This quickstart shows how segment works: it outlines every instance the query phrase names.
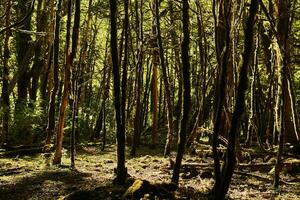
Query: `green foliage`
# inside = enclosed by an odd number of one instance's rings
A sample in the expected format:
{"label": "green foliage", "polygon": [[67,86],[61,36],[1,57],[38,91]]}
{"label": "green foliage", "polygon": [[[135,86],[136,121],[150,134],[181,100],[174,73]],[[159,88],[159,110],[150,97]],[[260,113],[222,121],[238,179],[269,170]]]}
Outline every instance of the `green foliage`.
{"label": "green foliage", "polygon": [[29,107],[22,107],[22,109],[18,109],[14,114],[11,126],[11,133],[10,135],[12,142],[17,144],[21,142],[23,144],[30,144],[35,143],[45,137],[44,133],[45,121],[45,111],[43,111],[40,107],[36,106],[35,108]]}

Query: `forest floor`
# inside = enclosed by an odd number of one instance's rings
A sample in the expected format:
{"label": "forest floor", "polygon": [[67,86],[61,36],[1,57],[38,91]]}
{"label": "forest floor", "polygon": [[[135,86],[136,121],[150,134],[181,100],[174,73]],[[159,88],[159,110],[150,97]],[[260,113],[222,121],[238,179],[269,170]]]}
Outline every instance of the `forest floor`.
{"label": "forest floor", "polygon": [[[62,165],[58,167],[48,165],[44,154],[39,154],[27,156],[16,156],[8,158],[0,154],[0,199],[6,200],[31,199],[121,199],[126,190],[131,185],[121,186],[117,186],[113,184],[114,174],[114,169],[116,166],[116,146],[112,145],[101,151],[100,145],[86,145],[78,150],[76,158],[76,170],[71,171],[69,167],[70,162],[66,150],[64,151],[63,156]],[[233,176],[233,180],[229,192],[229,199],[300,199],[300,174],[299,165],[289,165],[289,170],[283,170],[282,181],[280,191],[274,192],[272,185],[272,166],[265,162],[265,164],[257,165],[250,165],[243,163],[237,170]],[[189,154],[184,157],[179,189],[174,193],[174,199],[207,199],[209,192],[213,185],[213,159],[205,152],[210,150],[203,148],[203,151],[198,149],[193,155]],[[169,158],[164,158],[162,154],[162,149],[150,149],[147,147],[142,147],[138,152],[136,157],[127,156],[127,164],[128,172],[132,178],[146,180],[152,183],[158,183],[169,182],[172,174],[172,163]],[[259,163],[263,162],[263,158],[257,158],[253,163]],[[299,160],[292,159],[290,163],[298,163]],[[175,154],[170,157],[174,160]]]}

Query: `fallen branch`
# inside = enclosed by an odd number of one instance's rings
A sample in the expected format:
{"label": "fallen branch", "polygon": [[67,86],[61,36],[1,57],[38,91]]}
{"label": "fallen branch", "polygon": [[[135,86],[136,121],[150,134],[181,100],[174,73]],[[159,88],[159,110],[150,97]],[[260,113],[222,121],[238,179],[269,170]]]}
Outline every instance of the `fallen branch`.
{"label": "fallen branch", "polygon": [[[272,183],[273,181],[273,179],[263,176],[256,174],[239,171],[236,171],[235,169],[234,173],[239,175],[250,176],[265,182],[269,182]],[[282,180],[280,180],[281,183],[289,185],[300,185],[297,183],[287,182]]]}
{"label": "fallen branch", "polygon": [[[247,168],[266,167],[271,167],[275,165],[274,163],[249,163],[251,164],[245,163],[241,163],[237,164],[237,167],[243,168]],[[184,163],[183,162],[182,167],[194,167],[198,168],[205,167],[213,167],[213,163]],[[295,165],[296,164],[300,165],[300,160],[296,162],[283,162],[282,165],[283,166]]]}

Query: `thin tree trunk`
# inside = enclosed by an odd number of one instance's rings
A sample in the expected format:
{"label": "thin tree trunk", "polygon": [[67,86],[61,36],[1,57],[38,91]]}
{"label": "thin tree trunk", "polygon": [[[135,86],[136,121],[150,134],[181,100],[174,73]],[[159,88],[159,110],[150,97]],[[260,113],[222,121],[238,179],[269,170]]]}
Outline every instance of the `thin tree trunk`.
{"label": "thin tree trunk", "polygon": [[[10,29],[7,29],[5,33],[4,50],[4,58],[3,62],[2,81],[3,82],[2,89],[2,104],[1,102],[3,109],[2,130],[2,134],[0,137],[0,146],[4,146],[8,145],[9,141],[8,139],[9,129],[10,109],[10,105],[8,89],[9,73],[9,69],[8,62],[10,55],[9,49],[9,45]],[[5,28],[9,27],[10,23],[11,9],[12,3],[11,5],[11,0],[8,0],[5,14],[6,14],[5,23]]]}
{"label": "thin tree trunk", "polygon": [[70,82],[71,59],[70,52],[70,42],[71,22],[72,2],[72,0],[68,0],[68,4],[67,9],[68,13],[67,14],[66,44],[65,53],[65,61],[64,78],[64,82],[63,95],[61,100],[59,113],[58,126],[57,134],[56,139],[56,145],[55,152],[53,160],[53,164],[61,164],[62,150],[63,135],[64,129],[64,125],[65,117],[66,113],[65,113],[69,98]]}
{"label": "thin tree trunk", "polygon": [[104,101],[104,105],[103,116],[103,125],[102,140],[102,146],[101,150],[104,151],[106,143],[106,111],[105,107],[106,103],[105,102],[107,101]]}
{"label": "thin tree trunk", "polygon": [[245,93],[247,89],[248,79],[247,75],[248,70],[251,60],[253,50],[253,46],[254,28],[256,15],[258,8],[258,4],[257,0],[252,0],[250,7],[249,15],[246,21],[245,31],[244,32],[245,36],[244,43],[243,62],[241,68],[239,79],[238,88],[236,98],[236,102],[230,128],[227,149],[225,157],[225,162],[222,169],[222,176],[220,188],[215,188],[215,193],[214,199],[221,200],[225,199],[225,197],[229,188],[235,165],[236,161],[236,141],[239,135],[240,124],[241,122],[241,118],[244,112],[245,102]]}
{"label": "thin tree trunk", "polygon": [[280,177],[279,177],[282,166],[281,167],[282,161],[282,157],[284,150],[284,146],[285,136],[288,130],[288,124],[290,113],[287,113],[288,97],[288,81],[287,76],[289,65],[289,28],[290,18],[289,14],[290,2],[287,0],[279,1],[278,10],[278,42],[281,54],[282,59],[280,63],[281,87],[280,109],[279,142],[279,146],[277,154],[277,158],[275,167],[274,176],[274,188],[277,190],[279,187],[279,183]]}
{"label": "thin tree trunk", "polygon": [[[142,10],[143,0],[140,0],[140,3],[138,1],[135,2],[136,22],[138,27],[136,32],[137,36],[137,46],[138,50],[137,55],[137,64],[136,77],[137,75],[136,82],[136,107],[135,111],[134,128],[133,142],[132,143],[131,155],[135,155],[136,153],[136,149],[139,145],[142,126],[143,120],[142,122],[142,117],[141,106],[142,108],[141,101],[142,86],[143,64],[143,14]],[[140,4],[140,8],[139,9],[138,3]],[[137,11],[140,9],[140,13]]]}
{"label": "thin tree trunk", "polygon": [[71,150],[70,148],[71,158],[71,168],[75,168],[75,157],[76,149],[75,142],[76,144],[75,138],[76,140],[75,134],[77,129],[76,124],[76,120],[78,112],[77,113],[78,99],[78,87],[77,82],[78,84],[78,78],[80,69],[78,69],[77,65],[73,65],[73,61],[76,56],[79,35],[80,19],[80,0],[75,0],[75,13],[73,31],[72,38],[72,42],[71,63],[71,68],[73,69],[72,73],[72,92],[73,96],[72,117],[72,127],[70,141]]}
{"label": "thin tree trunk", "polygon": [[[174,1],[170,0],[168,2],[169,13],[170,17],[170,23],[173,24],[170,31],[171,37],[171,42],[174,49],[175,63],[175,70],[177,71],[178,77],[178,88],[179,86],[178,93],[178,99],[177,104],[175,110],[175,114],[176,120],[174,123],[174,131],[175,135],[178,135],[180,123],[182,108],[182,94],[183,80],[182,73],[181,69],[182,67],[180,59],[180,49],[179,51],[180,46],[178,43],[178,37],[176,33],[175,24],[175,16],[174,11],[173,2]],[[170,143],[166,143],[164,154],[167,157],[170,153]]]}
{"label": "thin tree trunk", "polygon": [[157,5],[155,0],[151,1],[152,7],[153,16],[152,25],[152,67],[153,65],[152,74],[152,83],[151,81],[152,88],[152,92],[151,90],[152,96],[152,116],[151,145],[153,148],[156,144],[157,136],[157,128],[158,124],[157,117],[157,108],[158,98],[157,85],[158,87],[157,81],[159,60],[159,54],[158,43],[157,36],[158,38],[157,27],[157,22],[156,9]]}
{"label": "thin tree trunk", "polygon": [[[153,3],[153,9],[155,13],[155,17],[157,40],[159,51],[160,62],[162,70],[162,75],[164,83],[165,88],[165,92],[167,107],[167,112],[168,128],[167,139],[165,149],[165,154],[168,153],[168,149],[169,149],[172,142],[173,136],[173,107],[170,84],[167,73],[167,68],[165,64],[164,53],[164,52],[161,35],[160,24],[159,5],[159,1],[155,0],[155,3]],[[156,139],[152,141],[152,146],[154,145],[155,147],[156,143]],[[154,136],[155,139],[158,136]]]}
{"label": "thin tree trunk", "polygon": [[[196,1],[197,9],[199,13],[197,16],[198,34],[199,40],[198,38],[200,56],[201,76],[198,76],[198,79],[199,83],[196,85],[200,85],[200,80],[202,79],[202,84],[201,93],[202,97],[200,102],[199,100],[199,110],[197,115],[196,122],[195,122],[192,130],[187,142],[187,148],[190,147],[196,136],[198,127],[202,125],[204,122],[204,115],[208,115],[208,113],[205,113],[206,107],[206,69],[207,65],[206,60],[207,55],[206,48],[206,40],[204,28],[202,20],[202,13],[201,6],[199,1]],[[203,38],[204,40],[204,45],[203,42]]]}
{"label": "thin tree trunk", "polygon": [[122,114],[120,108],[121,108],[120,87],[120,72],[118,59],[117,38],[117,20],[116,22],[117,14],[117,1],[115,0],[110,0],[110,14],[111,36],[111,52],[113,68],[114,90],[114,99],[115,113],[117,129],[117,183],[122,184],[124,184],[127,174],[127,170],[125,167],[125,134],[122,130]]}
{"label": "thin tree trunk", "polygon": [[180,168],[185,148],[186,137],[188,128],[189,120],[189,114],[191,105],[190,82],[190,75],[189,46],[189,13],[188,15],[189,9],[189,5],[188,0],[183,0],[182,3],[182,13],[183,35],[183,40],[181,48],[182,56],[181,55],[182,63],[182,68],[184,95],[183,94],[184,99],[183,106],[183,117],[181,121],[181,128],[180,133],[178,139],[178,143],[176,159],[172,178],[172,182],[178,185]]}
{"label": "thin tree trunk", "polygon": [[60,27],[61,15],[60,17],[61,6],[62,0],[59,0],[57,5],[55,21],[55,31],[53,48],[54,48],[53,69],[53,88],[51,92],[50,97],[48,112],[48,121],[46,131],[47,135],[46,140],[44,145],[44,149],[45,151],[49,151],[50,149],[51,139],[55,129],[55,120],[56,94],[58,90],[59,80],[58,74],[59,68],[59,51],[60,31]]}
{"label": "thin tree trunk", "polygon": [[103,120],[103,112],[105,109],[105,102],[108,96],[106,93],[106,89],[110,79],[110,72],[109,67],[107,64],[109,59],[108,58],[108,45],[109,37],[107,36],[106,40],[106,44],[104,60],[103,64],[104,66],[104,70],[103,77],[101,85],[103,89],[103,93],[102,98],[103,96],[102,102],[98,116],[96,122],[91,138],[92,140],[97,139],[99,139],[101,130],[102,130]]}
{"label": "thin tree trunk", "polygon": [[[122,65],[122,76],[121,93],[122,91],[121,100],[121,131],[125,136],[126,134],[126,101],[127,79],[127,75],[128,55],[128,46],[129,28],[129,13],[128,15],[129,0],[125,0],[124,5],[125,16],[124,21],[124,31],[125,35],[124,48],[124,59]],[[124,140],[124,146],[125,146],[125,138]],[[124,151],[125,151],[125,147],[124,147]]]}
{"label": "thin tree trunk", "polygon": [[[223,107],[225,103],[226,98],[225,94],[226,88],[227,73],[229,52],[230,52],[230,29],[231,29],[229,20],[230,14],[229,16],[230,11],[228,11],[230,6],[227,4],[231,3],[226,1],[222,2],[218,0],[213,0],[213,9],[215,25],[215,35],[216,53],[218,64],[218,72],[219,74],[217,78],[216,87],[215,106],[214,115],[213,120],[214,118],[214,127],[213,134],[212,145],[214,164],[214,175],[215,177],[214,192],[218,192],[220,188],[221,184],[221,178],[219,154],[217,149],[218,145],[218,138],[221,133],[222,129],[223,120],[222,115],[223,117]],[[219,13],[217,12],[216,7],[220,7],[219,9]]]}

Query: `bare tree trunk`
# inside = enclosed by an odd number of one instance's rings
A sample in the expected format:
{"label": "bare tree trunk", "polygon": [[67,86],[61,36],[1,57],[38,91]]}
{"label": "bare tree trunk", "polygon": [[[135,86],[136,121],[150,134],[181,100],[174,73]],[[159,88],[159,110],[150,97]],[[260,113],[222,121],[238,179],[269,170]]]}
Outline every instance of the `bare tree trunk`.
{"label": "bare tree trunk", "polygon": [[115,0],[110,0],[110,13],[111,35],[111,52],[113,68],[114,90],[114,99],[115,111],[117,130],[117,182],[122,185],[125,181],[127,174],[127,170],[125,166],[125,134],[122,130],[122,114],[120,108],[121,108],[120,87],[120,72],[118,59],[117,38],[117,24],[116,20],[117,16],[117,1]]}
{"label": "bare tree trunk", "polygon": [[187,148],[190,147],[195,138],[197,134],[197,128],[202,125],[203,125],[204,121],[204,115],[210,114],[205,112],[206,108],[206,79],[207,73],[206,75],[207,69],[207,49],[206,38],[203,24],[202,15],[202,11],[201,6],[199,1],[196,1],[197,9],[198,13],[199,12],[197,16],[198,34],[199,39],[198,40],[200,61],[201,73],[200,72],[198,78],[199,83],[196,85],[200,85],[200,80],[202,80],[201,96],[202,97],[197,97],[200,99],[201,98],[201,101],[199,100],[199,110],[197,115],[196,122],[195,122],[192,130],[187,142]]}
{"label": "bare tree trunk", "polygon": [[189,114],[191,105],[190,82],[190,75],[189,46],[189,15],[188,13],[189,9],[189,5],[188,0],[183,0],[182,3],[182,13],[183,35],[183,40],[181,48],[182,55],[181,57],[182,61],[182,65],[183,85],[184,93],[183,98],[184,96],[183,109],[183,117],[181,121],[181,128],[180,133],[178,139],[178,145],[177,150],[176,161],[174,167],[172,179],[172,182],[178,185],[180,168],[185,148],[186,137],[188,129],[189,119]]}
{"label": "bare tree trunk", "polygon": [[281,0],[283,1],[279,1],[278,10],[278,26],[277,24],[278,32],[278,42],[282,59],[280,63],[281,87],[280,110],[279,138],[279,146],[277,155],[277,159],[275,167],[274,178],[274,188],[277,190],[279,187],[279,183],[282,160],[282,156],[284,151],[284,144],[286,133],[287,133],[289,124],[287,123],[290,121],[288,117],[290,115],[289,111],[287,114],[288,98],[289,89],[288,86],[288,81],[287,77],[289,65],[289,38],[290,14],[289,16],[290,1],[286,0]]}
{"label": "bare tree trunk", "polygon": [[80,19],[80,0],[75,0],[75,13],[73,30],[72,39],[72,44],[71,61],[72,75],[72,92],[73,96],[72,117],[72,127],[70,141],[71,150],[70,148],[71,157],[71,168],[75,168],[75,157],[76,149],[75,142],[76,144],[75,138],[76,140],[75,134],[77,129],[76,124],[77,111],[78,101],[78,78],[80,69],[78,69],[77,65],[73,65],[73,61],[76,56],[79,35]]}
{"label": "bare tree trunk", "polygon": [[54,133],[55,125],[55,120],[56,94],[58,90],[59,80],[58,74],[59,72],[59,53],[60,31],[60,27],[61,15],[60,17],[61,6],[62,0],[59,0],[57,5],[55,21],[55,29],[54,42],[53,46],[54,50],[53,55],[54,53],[53,62],[53,88],[51,92],[50,97],[48,112],[48,121],[46,130],[47,134],[46,140],[44,145],[44,149],[45,151],[49,151],[50,149],[51,139]]}
{"label": "bare tree trunk", "polygon": [[[155,146],[157,142],[157,138],[158,120],[158,83],[158,68],[157,64],[153,64],[152,81],[152,131],[151,129],[152,134],[151,143],[152,147],[156,147]],[[156,51],[155,49],[154,51]],[[158,58],[157,56],[156,58]]]}
{"label": "bare tree trunk", "polygon": [[157,22],[156,18],[159,17],[155,15],[156,9],[156,1],[154,0],[151,2],[152,6],[153,17],[152,24],[152,64],[153,68],[152,73],[152,84],[151,82],[152,88],[152,130],[151,145],[154,147],[156,144],[157,136],[158,116],[157,112],[158,102],[158,91],[157,89],[158,85],[157,81],[159,60],[159,53],[157,35],[158,35],[157,30]]}
{"label": "bare tree trunk", "polygon": [[108,64],[109,56],[107,50],[108,52],[108,45],[109,37],[107,36],[106,40],[105,51],[104,62],[103,60],[104,71],[101,85],[103,89],[102,102],[100,108],[100,109],[96,122],[91,138],[92,142],[95,139],[99,139],[100,135],[100,133],[103,127],[102,128],[103,122],[103,118],[104,114],[103,113],[105,109],[105,102],[108,97],[108,93],[107,90],[109,90],[110,72],[110,67]]}
{"label": "bare tree trunk", "polygon": [[[140,4],[137,0],[135,3],[136,21],[138,27],[136,32],[137,36],[137,46],[138,50],[137,55],[137,64],[136,77],[137,75],[136,82],[136,107],[135,111],[134,128],[133,142],[132,144],[131,155],[135,155],[136,153],[136,149],[139,145],[140,141],[140,136],[142,127],[142,123],[141,100],[142,87],[143,63],[143,13],[142,8],[143,0],[140,0]],[[140,9],[138,5],[139,3],[140,5]],[[140,11],[140,15],[138,11],[138,9]]]}
{"label": "bare tree trunk", "polygon": [[[44,58],[43,54],[45,53],[45,44],[46,40],[42,37],[38,37],[36,40],[35,53],[34,62],[31,70],[30,71],[31,81],[31,85],[29,93],[31,102],[32,103],[36,102],[38,86],[39,81],[40,73],[44,64]],[[38,0],[36,19],[36,26],[37,32],[43,32],[46,30],[47,26],[47,13],[45,8],[45,4],[44,0]],[[49,2],[50,6],[50,28],[49,32],[52,33],[54,32],[52,27],[55,25],[51,22],[54,20],[54,3],[55,2],[51,1]],[[53,42],[52,35],[53,34],[49,34],[49,39],[51,43]]]}
{"label": "bare tree trunk", "polygon": [[73,30],[72,39],[72,48],[70,53],[70,41],[71,23],[72,1],[73,0],[69,0],[68,3],[67,29],[66,40],[66,44],[65,57],[66,61],[65,67],[63,96],[61,102],[59,114],[58,128],[56,141],[56,145],[55,152],[53,160],[53,164],[60,164],[61,162],[62,152],[61,153],[62,147],[63,138],[64,130],[64,124],[66,112],[67,104],[68,106],[70,87],[71,87],[70,78],[71,74],[71,70],[73,63],[73,61],[76,55],[78,40],[79,29],[80,19],[80,0],[76,0],[75,3],[76,5],[75,10],[75,14]]}
{"label": "bare tree trunk", "polygon": [[[214,190],[215,192],[219,191],[221,184],[221,178],[219,154],[217,149],[218,145],[218,138],[222,131],[223,117],[223,107],[225,104],[226,96],[225,92],[227,87],[226,88],[227,77],[228,59],[230,51],[230,30],[231,28],[229,18],[230,20],[230,5],[231,1],[225,1],[213,0],[213,9],[215,25],[215,37],[216,53],[218,64],[218,74],[216,86],[215,104],[214,117],[214,127],[213,134],[212,145],[214,164],[214,173],[215,179]],[[216,7],[219,7],[219,12],[217,12]]]}
{"label": "bare tree trunk", "polygon": [[[0,146],[4,146],[8,145],[9,141],[8,139],[9,129],[10,109],[10,105],[8,88],[9,74],[8,62],[10,55],[9,49],[9,45],[10,29],[7,29],[5,33],[4,50],[4,58],[3,62],[2,81],[3,82],[2,89],[2,93],[1,98],[3,110],[2,129],[2,134],[0,137]],[[11,9],[12,3],[11,5],[11,0],[8,0],[6,6],[6,10],[5,15],[6,13],[5,24],[5,28],[9,27],[10,23]]]}
{"label": "bare tree trunk", "polygon": [[[169,79],[167,73],[167,68],[165,64],[164,54],[164,50],[162,44],[161,32],[160,27],[159,3],[159,1],[158,0],[154,0],[153,7],[156,29],[156,36],[159,52],[160,62],[162,70],[162,75],[164,83],[165,89],[165,94],[167,105],[167,110],[168,130],[167,139],[165,149],[165,153],[168,153],[168,149],[169,149],[172,142],[173,137],[174,133],[173,132],[173,106],[171,93],[171,89]],[[156,141],[152,139],[152,146],[156,145]],[[156,135],[154,138],[157,137]]]}
{"label": "bare tree trunk", "polygon": [[[172,0],[168,0],[168,6],[169,10],[170,22],[172,24],[170,32],[171,36],[171,40],[172,46],[174,50],[175,62],[175,69],[178,75],[178,91],[177,96],[178,94],[178,99],[177,103],[175,107],[175,111],[174,116],[175,114],[176,119],[174,123],[174,135],[178,135],[182,110],[182,98],[183,80],[182,73],[181,69],[182,67],[180,59],[180,46],[178,40],[178,36],[176,32],[176,21],[174,9],[173,2]],[[165,156],[170,154],[170,145],[169,145],[165,147]]]}
{"label": "bare tree trunk", "polygon": [[[122,76],[121,93],[122,91],[121,100],[121,130],[124,135],[126,135],[126,111],[127,83],[127,75],[128,55],[128,49],[129,43],[128,45],[129,31],[129,13],[128,15],[129,0],[125,0],[124,5],[125,16],[124,21],[124,31],[125,35],[124,48],[124,57],[122,65]],[[125,152],[125,148],[124,146],[124,150]],[[120,62],[121,64],[121,59]],[[125,144],[125,139],[124,142]]]}
{"label": "bare tree trunk", "polygon": [[252,0],[250,7],[249,15],[246,21],[246,24],[244,32],[245,36],[244,43],[243,62],[241,68],[236,98],[236,102],[232,119],[229,133],[227,149],[225,157],[225,162],[222,168],[222,173],[220,188],[215,188],[214,200],[221,200],[225,199],[225,197],[229,188],[235,165],[236,161],[236,141],[239,136],[239,132],[241,120],[241,118],[244,112],[245,102],[245,93],[247,89],[248,81],[248,74],[247,74],[249,66],[251,63],[252,54],[253,50],[253,46],[254,28],[256,15],[258,8],[258,4],[257,0]]}

